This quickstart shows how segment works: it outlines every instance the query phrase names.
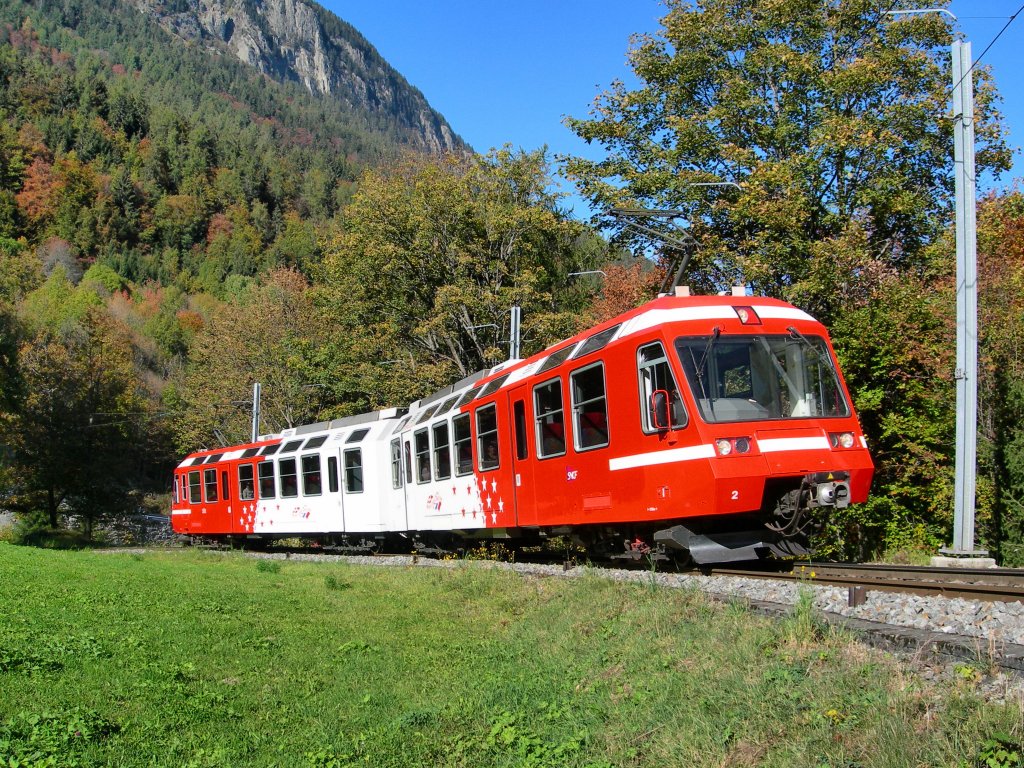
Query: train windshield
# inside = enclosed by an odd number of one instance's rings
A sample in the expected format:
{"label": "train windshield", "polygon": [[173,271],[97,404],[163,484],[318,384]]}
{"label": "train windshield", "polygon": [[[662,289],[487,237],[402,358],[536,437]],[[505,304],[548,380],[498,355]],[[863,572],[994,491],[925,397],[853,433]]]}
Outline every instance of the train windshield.
{"label": "train windshield", "polygon": [[749,421],[850,416],[850,408],[838,381],[837,373],[824,339],[818,336],[805,336],[794,329],[787,335],[721,336],[717,328],[711,336],[681,338],[676,340],[676,350],[703,419],[707,422]]}

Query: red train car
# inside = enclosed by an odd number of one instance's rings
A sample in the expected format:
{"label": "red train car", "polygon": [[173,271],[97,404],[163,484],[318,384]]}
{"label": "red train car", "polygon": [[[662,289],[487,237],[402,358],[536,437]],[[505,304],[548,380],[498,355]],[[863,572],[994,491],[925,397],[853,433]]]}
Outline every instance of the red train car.
{"label": "red train car", "polygon": [[664,296],[530,357],[476,375],[407,407],[290,430],[258,443],[189,455],[176,470],[173,525],[179,533],[225,536],[328,536],[363,546],[395,534],[428,545],[448,546],[452,537],[501,538],[528,543],[548,535],[568,535],[597,550],[619,554],[684,553],[700,564],[806,552],[807,533],[829,510],[866,500],[874,468],[825,328],[802,310],[777,300],[739,296],[698,297]]}

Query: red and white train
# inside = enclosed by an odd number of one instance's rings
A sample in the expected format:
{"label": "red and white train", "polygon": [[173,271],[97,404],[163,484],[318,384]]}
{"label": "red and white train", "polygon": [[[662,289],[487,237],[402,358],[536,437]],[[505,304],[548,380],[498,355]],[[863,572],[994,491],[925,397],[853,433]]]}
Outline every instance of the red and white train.
{"label": "red and white train", "polygon": [[400,537],[405,547],[458,547],[457,539],[503,539],[526,545],[559,534],[604,552],[687,554],[699,563],[755,559],[769,554],[805,554],[809,528],[831,509],[866,500],[874,468],[825,328],[804,311],[781,301],[743,296],[696,297],[682,294],[662,297],[523,360],[513,360],[472,376],[412,405],[290,429],[245,445],[191,453],[175,470],[172,524],[176,533],[194,536],[268,539],[301,536],[368,549]]}

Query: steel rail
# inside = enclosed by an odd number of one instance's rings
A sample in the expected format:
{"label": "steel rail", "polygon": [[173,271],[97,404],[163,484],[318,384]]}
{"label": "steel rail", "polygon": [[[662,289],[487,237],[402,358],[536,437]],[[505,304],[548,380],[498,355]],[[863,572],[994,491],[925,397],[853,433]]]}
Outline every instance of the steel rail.
{"label": "steel rail", "polygon": [[[796,563],[791,570],[768,571],[739,568],[706,568],[704,573],[715,575],[794,581],[816,584],[855,587],[862,587],[868,591],[874,590],[987,601],[1024,602],[1024,572],[1011,572],[998,575],[981,573],[987,569],[963,569],[941,568],[921,570],[916,567],[841,565],[818,563]],[[997,584],[989,579],[1002,578]]]}
{"label": "steel rail", "polygon": [[794,571],[839,574],[855,574],[864,579],[879,579],[902,580],[926,582],[984,584],[1000,586],[1024,588],[1024,569],[984,568],[966,568],[880,564],[856,564],[813,562],[794,562],[793,567]]}

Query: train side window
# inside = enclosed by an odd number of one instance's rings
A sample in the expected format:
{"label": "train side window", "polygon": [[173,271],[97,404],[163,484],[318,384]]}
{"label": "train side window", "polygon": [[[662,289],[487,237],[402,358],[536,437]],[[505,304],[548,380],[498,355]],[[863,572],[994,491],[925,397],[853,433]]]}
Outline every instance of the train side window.
{"label": "train side window", "polygon": [[292,498],[298,496],[298,482],[296,461],[295,458],[279,459],[278,465],[281,493],[281,498]]}
{"label": "train side window", "polygon": [[496,405],[492,403],[476,410],[476,418],[479,467],[481,471],[489,471],[499,467],[499,443],[497,422]]}
{"label": "train side window", "polygon": [[217,474],[216,469],[211,468],[203,470],[204,489],[206,502],[214,502],[218,501]]}
{"label": "train side window", "polygon": [[565,455],[565,437],[562,386],[559,378],[534,387],[535,434],[538,457],[543,458]]}
{"label": "train side window", "polygon": [[391,460],[391,467],[392,485],[394,489],[400,489],[403,485],[403,480],[401,466],[401,447],[399,439],[393,439],[390,444]]}
{"label": "train side window", "polygon": [[446,420],[432,426],[434,451],[435,479],[442,480],[451,478],[451,457],[448,426]]}
{"label": "train side window", "polygon": [[514,404],[514,433],[515,441],[516,459],[520,461],[526,460],[528,456],[525,404],[524,400],[517,400]]}
{"label": "train side window", "polygon": [[473,470],[472,447],[470,418],[468,414],[461,414],[454,417],[452,421],[456,466],[456,476],[471,474]]}
{"label": "train side window", "polygon": [[427,429],[422,429],[414,433],[414,437],[416,460],[416,477],[418,483],[424,483],[429,482],[431,478],[430,455],[429,437]]}
{"label": "train side window", "polygon": [[356,448],[344,450],[345,486],[346,493],[363,493],[363,471],[361,459],[361,449]]}
{"label": "train side window", "polygon": [[227,470],[222,470],[221,475],[221,495],[223,500],[226,501],[230,500],[228,472]]}
{"label": "train side window", "polygon": [[658,391],[668,392],[670,404],[670,428],[684,427],[687,422],[687,416],[676,381],[661,343],[655,342],[641,347],[638,351],[638,366],[640,386],[642,425],[644,432],[651,433],[659,431],[655,419],[652,403],[653,394]]}
{"label": "train side window", "polygon": [[338,464],[337,456],[328,456],[328,473],[329,493],[337,493],[339,489]]}
{"label": "train side window", "polygon": [[201,503],[202,499],[201,492],[201,480],[199,471],[190,471],[188,474],[188,499],[191,504],[196,504]]}
{"label": "train side window", "polygon": [[257,465],[259,488],[259,494],[261,499],[270,499],[276,496],[274,463],[271,461],[264,461]]}
{"label": "train side window", "polygon": [[302,491],[304,496],[316,496],[321,495],[322,491],[321,466],[321,459],[319,454],[310,454],[301,456],[302,482]]}
{"label": "train side window", "polygon": [[239,488],[239,499],[244,501],[253,500],[255,496],[254,473],[252,464],[243,464],[238,466]]}
{"label": "train side window", "polygon": [[407,482],[411,483],[413,478],[412,470],[411,447],[410,443],[407,439],[404,443],[404,465],[406,481]]}
{"label": "train side window", "polygon": [[176,475],[172,479],[172,485],[173,503],[178,505],[179,501],[179,479]]}
{"label": "train side window", "polygon": [[573,372],[570,376],[572,407],[573,411],[575,448],[579,451],[607,446],[609,442],[609,435],[607,419],[607,405],[603,363],[598,363]]}

